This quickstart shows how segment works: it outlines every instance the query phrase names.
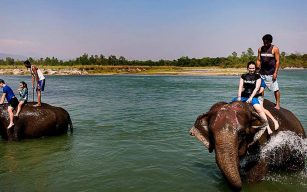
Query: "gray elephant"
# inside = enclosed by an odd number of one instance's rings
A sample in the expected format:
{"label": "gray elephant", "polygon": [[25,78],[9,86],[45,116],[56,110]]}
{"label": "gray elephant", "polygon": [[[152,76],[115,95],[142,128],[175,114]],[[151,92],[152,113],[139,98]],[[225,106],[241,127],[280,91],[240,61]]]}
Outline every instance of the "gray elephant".
{"label": "gray elephant", "polygon": [[[259,128],[263,127],[263,122],[259,116],[249,104],[241,102],[235,102],[229,103],[221,102],[213,105],[207,113],[199,116],[190,131],[190,135],[194,136],[204,144],[208,148],[209,152],[215,151],[216,162],[222,173],[230,185],[232,189],[241,190],[242,186],[241,174],[244,174],[247,182],[255,182],[261,180],[270,171],[277,169],[295,170],[300,170],[304,168],[304,162],[305,156],[304,152],[287,145],[280,146],[280,151],[272,155],[268,149],[264,157],[260,149],[265,148],[268,143],[270,136],[265,132],[259,140],[255,144],[248,148],[248,144],[252,142],[255,134]],[[264,107],[271,112],[275,119],[277,119],[280,126],[278,130],[275,130],[272,137],[276,136],[281,133],[286,134],[293,134],[299,138],[306,138],[304,129],[299,121],[293,113],[283,108],[279,110],[275,109],[272,102],[265,100]],[[274,127],[273,121],[269,118],[269,123],[270,127]],[[243,158],[245,163],[242,163]]]}
{"label": "gray elephant", "polygon": [[69,127],[72,133],[73,130],[72,122],[70,116],[66,110],[60,107],[56,107],[45,103],[43,103],[41,107],[33,107],[34,103],[30,102],[23,107],[19,117],[14,117],[14,127],[8,130],[7,131],[7,127],[9,123],[7,110],[4,110],[7,108],[7,104],[0,105],[0,133],[3,139],[8,140],[18,140],[32,138],[39,138],[45,136],[53,136],[57,135],[66,134]]}

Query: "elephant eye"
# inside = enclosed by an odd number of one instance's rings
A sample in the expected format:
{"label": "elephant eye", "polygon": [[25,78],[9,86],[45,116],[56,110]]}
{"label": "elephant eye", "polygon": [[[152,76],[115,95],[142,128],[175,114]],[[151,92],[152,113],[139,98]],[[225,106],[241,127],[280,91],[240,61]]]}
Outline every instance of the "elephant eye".
{"label": "elephant eye", "polygon": [[238,132],[239,137],[246,137],[246,133],[245,129],[240,129]]}

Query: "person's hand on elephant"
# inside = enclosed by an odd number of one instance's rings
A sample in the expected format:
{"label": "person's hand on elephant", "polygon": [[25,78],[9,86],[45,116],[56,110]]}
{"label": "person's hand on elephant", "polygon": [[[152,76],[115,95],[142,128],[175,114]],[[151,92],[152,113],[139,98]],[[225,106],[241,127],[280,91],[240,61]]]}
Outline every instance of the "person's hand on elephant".
{"label": "person's hand on elephant", "polygon": [[251,97],[245,102],[247,103],[251,103],[252,102],[252,98]]}

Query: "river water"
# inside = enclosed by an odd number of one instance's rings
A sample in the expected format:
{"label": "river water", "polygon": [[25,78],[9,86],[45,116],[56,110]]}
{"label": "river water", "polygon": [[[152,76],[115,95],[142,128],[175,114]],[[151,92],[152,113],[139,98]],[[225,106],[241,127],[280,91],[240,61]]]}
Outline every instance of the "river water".
{"label": "river water", "polygon": [[[0,191],[103,191],[114,192],[123,191],[127,192],[154,191],[230,191],[220,171],[216,165],[214,153],[210,153],[193,137],[189,136],[188,131],[193,124],[197,116],[207,111],[211,105],[219,101],[230,101],[237,93],[238,76],[153,76],[120,75],[116,76],[47,76],[46,90],[43,94],[43,102],[65,108],[70,114],[75,128],[74,133],[58,137],[29,140],[8,143],[4,141],[0,141]],[[307,112],[306,108],[307,88],[307,70],[281,71],[279,77],[282,106],[294,112],[307,132]],[[244,183],[243,191],[307,191],[307,168],[300,173],[293,174],[281,173],[267,177],[263,182],[255,184]],[[2,76],[9,86],[17,89],[19,81],[24,80],[30,85],[30,76]],[[274,100],[273,93],[266,91],[266,98]]]}

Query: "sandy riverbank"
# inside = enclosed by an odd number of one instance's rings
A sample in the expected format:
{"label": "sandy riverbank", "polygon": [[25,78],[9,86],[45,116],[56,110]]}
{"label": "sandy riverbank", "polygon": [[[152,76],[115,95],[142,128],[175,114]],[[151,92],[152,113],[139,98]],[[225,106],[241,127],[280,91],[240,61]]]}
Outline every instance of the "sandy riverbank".
{"label": "sandy riverbank", "polygon": [[[243,68],[231,68],[203,67],[184,67],[162,66],[156,66],[152,67],[146,66],[73,66],[75,67],[69,66],[63,66],[57,67],[53,66],[47,67],[49,66],[40,66],[40,68],[45,75],[105,75],[128,74],[153,75],[238,75],[244,72],[246,70]],[[29,72],[23,67],[19,66],[15,68],[6,68],[0,69],[0,75],[29,75]]]}
{"label": "sandy riverbank", "polygon": [[[245,68],[229,68],[207,67],[185,67],[163,66],[152,66],[154,67],[146,66],[101,66],[89,65],[87,66],[39,66],[42,71],[45,75],[106,75],[129,74],[152,75],[197,75],[201,76],[232,75],[239,75],[247,71]],[[7,67],[0,69],[0,75],[29,75],[29,72],[22,66],[18,66],[14,68]],[[283,69],[286,70],[291,70],[293,68]],[[293,69],[298,70],[298,67]],[[304,68],[299,68],[300,69]]]}

